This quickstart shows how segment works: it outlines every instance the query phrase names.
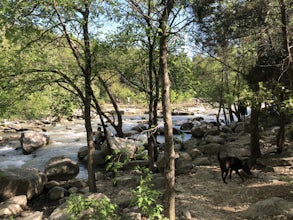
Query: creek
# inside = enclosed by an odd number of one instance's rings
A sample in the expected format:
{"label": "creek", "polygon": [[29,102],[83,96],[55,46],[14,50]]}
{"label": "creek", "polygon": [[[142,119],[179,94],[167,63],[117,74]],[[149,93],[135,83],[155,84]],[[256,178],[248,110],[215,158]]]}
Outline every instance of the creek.
{"label": "creek", "polygon": [[[75,120],[61,124],[51,125],[47,127],[47,134],[49,135],[51,142],[50,144],[37,150],[29,155],[23,155],[19,141],[12,142],[0,148],[0,169],[20,167],[27,168],[36,168],[44,172],[45,165],[50,158],[57,156],[64,155],[70,158],[74,161],[78,162],[77,153],[80,148],[86,145],[86,136],[84,122],[82,119],[75,119]],[[193,114],[195,115],[183,116],[172,116],[173,123],[173,127],[180,128],[180,125],[192,118],[199,117],[203,117],[206,122],[214,121],[216,120],[214,115],[202,114]],[[146,120],[147,115],[141,115],[139,116],[124,116],[123,119],[124,125],[123,130],[129,130],[139,123]],[[86,179],[87,177],[87,169],[80,163],[80,171],[77,178]],[[186,140],[190,138],[191,134],[185,132],[183,136],[175,135],[181,140]],[[97,127],[99,121],[97,118],[92,121],[94,131]],[[157,140],[161,143],[164,143],[164,137],[160,135]],[[163,127],[163,122],[161,119],[158,124]]]}

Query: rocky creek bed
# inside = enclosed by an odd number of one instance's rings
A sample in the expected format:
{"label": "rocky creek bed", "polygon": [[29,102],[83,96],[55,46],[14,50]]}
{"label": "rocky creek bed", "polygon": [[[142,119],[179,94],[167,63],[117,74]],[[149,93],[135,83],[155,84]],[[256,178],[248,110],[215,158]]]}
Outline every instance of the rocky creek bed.
{"label": "rocky creek bed", "polygon": [[[175,149],[179,156],[176,163],[176,213],[177,219],[198,219],[202,220],[219,219],[293,219],[293,180],[292,176],[293,168],[293,157],[292,140],[286,139],[284,152],[280,155],[273,153],[276,151],[275,140],[277,128],[271,127],[261,131],[261,145],[262,157],[258,159],[256,166],[252,167],[253,176],[244,176],[245,183],[233,172],[232,179],[227,179],[228,185],[222,182],[219,166],[216,155],[220,150],[222,156],[226,155],[237,156],[244,160],[249,154],[250,137],[247,123],[236,123],[230,126],[223,127],[221,133],[217,133],[214,125],[206,123],[196,124],[189,132],[193,135],[189,140],[176,142]],[[0,219],[9,219],[13,218],[18,220],[39,219],[65,219],[64,212],[64,203],[69,195],[77,192],[85,195],[89,194],[86,181],[74,178],[70,180],[51,180],[46,182],[42,191],[31,198],[16,198],[13,202],[2,202],[0,206]],[[129,206],[132,195],[132,190],[139,184],[139,174],[129,169],[121,172],[116,187],[112,185],[112,180],[106,172],[96,172],[98,193],[105,195],[114,203],[118,205],[120,212],[132,219],[145,219],[137,208]],[[164,193],[164,180],[161,174],[156,173],[153,180],[154,188]],[[11,140],[12,144],[18,141],[16,133]],[[5,137],[1,142],[2,146],[5,140],[5,147],[9,141]],[[7,209],[14,210],[10,215],[6,214]],[[21,200],[20,204],[16,204],[15,200]],[[14,204],[13,208],[8,204]],[[1,161],[6,156],[2,156]]]}

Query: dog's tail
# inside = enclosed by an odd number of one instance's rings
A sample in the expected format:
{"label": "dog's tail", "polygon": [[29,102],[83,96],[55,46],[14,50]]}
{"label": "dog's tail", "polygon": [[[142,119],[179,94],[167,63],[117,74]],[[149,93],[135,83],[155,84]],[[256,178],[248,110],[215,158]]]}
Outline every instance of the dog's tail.
{"label": "dog's tail", "polygon": [[217,155],[218,161],[221,162],[220,154],[220,150]]}

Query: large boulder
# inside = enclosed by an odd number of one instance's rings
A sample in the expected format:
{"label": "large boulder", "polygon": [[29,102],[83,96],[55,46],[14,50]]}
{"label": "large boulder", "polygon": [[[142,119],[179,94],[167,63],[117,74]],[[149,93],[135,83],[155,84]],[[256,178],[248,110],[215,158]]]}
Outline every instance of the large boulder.
{"label": "large boulder", "polygon": [[24,154],[29,154],[36,150],[37,149],[46,145],[49,144],[49,136],[44,133],[29,131],[30,132],[25,132],[21,133],[20,141],[22,150]]}
{"label": "large boulder", "polygon": [[132,140],[133,139],[114,137],[108,136],[108,139],[109,145],[111,149],[110,152],[107,146],[102,146],[102,151],[107,155],[111,152],[124,153],[128,155],[128,157],[133,158],[134,158],[136,152],[139,147],[143,145],[142,144],[140,141]]}
{"label": "large boulder", "polygon": [[5,200],[17,195],[26,195],[28,200],[29,199],[42,193],[44,186],[44,185],[47,181],[47,179],[45,175],[38,170],[34,169],[13,168],[13,169],[0,170],[0,201],[5,201]]}
{"label": "large boulder", "polygon": [[181,130],[191,130],[194,126],[195,125],[191,122],[185,122],[187,123],[183,123],[180,127]]}
{"label": "large boulder", "polygon": [[217,153],[221,151],[222,147],[223,148],[221,144],[215,143],[208,143],[210,144],[202,145],[198,146],[197,148],[205,155],[211,156],[213,155],[217,155]]}
{"label": "large boulder", "polygon": [[79,168],[78,164],[69,158],[64,156],[56,156],[58,157],[51,158],[46,164],[45,169],[45,173],[47,176],[48,180],[65,181],[72,179],[77,176],[79,172]]}
{"label": "large boulder", "polygon": [[198,139],[191,137],[191,138],[183,142],[183,149],[187,151],[187,150],[196,148],[196,145],[197,147],[200,143],[201,141],[202,140]]}
{"label": "large boulder", "polygon": [[264,219],[273,219],[269,217],[284,215],[282,216],[286,218],[279,218],[282,219],[292,219],[293,217],[293,211],[292,213],[293,207],[293,203],[278,197],[274,197],[259,201],[251,205],[248,209],[241,213],[242,216],[246,218],[256,219],[260,219],[261,217]]}
{"label": "large boulder", "polygon": [[208,143],[212,143],[223,144],[225,143],[225,139],[219,136],[208,135],[205,137],[205,141]]}
{"label": "large boulder", "polygon": [[184,152],[180,152],[179,154],[179,158],[176,159],[176,175],[186,174],[186,173],[190,172],[190,171],[193,167],[192,163],[192,159],[190,155],[188,153]]}
{"label": "large boulder", "polygon": [[192,137],[196,138],[200,138],[204,137],[206,130],[207,129],[201,126],[195,126],[197,127],[193,127],[191,130]]}

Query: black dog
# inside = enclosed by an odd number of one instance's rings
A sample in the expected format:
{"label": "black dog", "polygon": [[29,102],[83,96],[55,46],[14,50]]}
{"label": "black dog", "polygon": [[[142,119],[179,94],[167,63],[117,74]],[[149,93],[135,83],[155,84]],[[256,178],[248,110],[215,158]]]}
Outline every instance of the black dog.
{"label": "black dog", "polygon": [[231,175],[233,170],[236,172],[243,182],[245,181],[239,172],[240,168],[241,169],[246,173],[250,175],[252,175],[251,171],[250,173],[250,168],[247,163],[248,162],[245,162],[236,157],[230,157],[230,156],[222,158],[221,160],[220,155],[220,153],[217,154],[220,165],[221,170],[221,174],[223,181],[223,182],[227,184],[226,179],[226,178],[229,172],[229,178],[231,178]]}

